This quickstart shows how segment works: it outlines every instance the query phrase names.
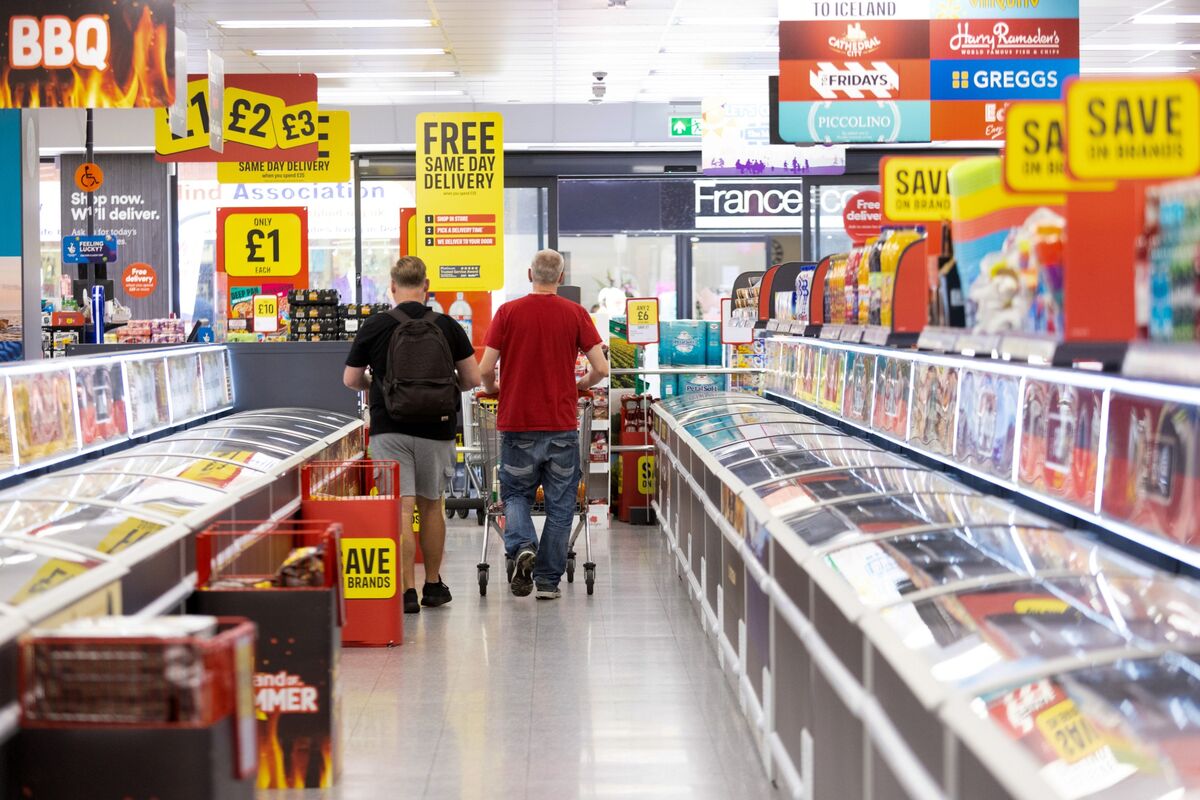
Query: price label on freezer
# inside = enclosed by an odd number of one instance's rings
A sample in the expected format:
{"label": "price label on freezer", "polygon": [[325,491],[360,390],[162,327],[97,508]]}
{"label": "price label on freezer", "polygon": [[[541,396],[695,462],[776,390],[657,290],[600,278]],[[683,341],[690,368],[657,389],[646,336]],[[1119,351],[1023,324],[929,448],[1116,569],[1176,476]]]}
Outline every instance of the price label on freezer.
{"label": "price label on freezer", "polygon": [[299,274],[302,264],[302,248],[307,248],[305,228],[298,214],[287,212],[266,213],[231,213],[225,218],[223,235],[224,267],[229,275],[239,277],[289,277]]}
{"label": "price label on freezer", "polygon": [[1105,743],[1071,700],[1065,700],[1038,715],[1036,719],[1036,725],[1061,759],[1068,763],[1075,763],[1100,749]]}
{"label": "price label on freezer", "polygon": [[655,493],[655,481],[656,477],[655,468],[655,456],[640,456],[637,462],[638,492],[643,495],[651,495]]}
{"label": "price label on freezer", "polygon": [[660,342],[659,325],[659,311],[657,298],[632,298],[627,300],[626,308],[628,325],[628,341],[635,345],[645,345],[654,344]]}
{"label": "price label on freezer", "polygon": [[254,316],[254,332],[259,333],[276,332],[279,328],[279,301],[277,295],[255,295],[253,300]]}

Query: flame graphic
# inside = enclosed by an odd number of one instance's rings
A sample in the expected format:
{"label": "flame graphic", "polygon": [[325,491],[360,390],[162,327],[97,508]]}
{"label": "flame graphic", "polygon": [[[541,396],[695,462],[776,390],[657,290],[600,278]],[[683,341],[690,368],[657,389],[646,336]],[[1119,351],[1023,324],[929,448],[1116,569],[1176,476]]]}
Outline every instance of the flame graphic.
{"label": "flame graphic", "polygon": [[133,28],[131,50],[132,58],[127,77],[119,81],[114,68],[104,71],[74,66],[69,69],[51,70],[13,71],[7,63],[0,75],[0,108],[28,108],[51,107],[98,108],[164,107],[171,104],[174,97],[174,85],[167,63],[173,63],[174,54],[169,52],[170,32],[166,23],[156,23],[151,8],[143,7],[140,17]]}
{"label": "flame graphic", "polygon": [[[332,742],[329,736],[319,737],[320,747],[314,746],[317,739],[307,736],[298,736],[285,745],[279,733],[280,713],[268,714],[265,720],[260,712],[259,717],[259,772],[256,787],[266,789],[291,788],[330,788],[333,784],[333,763]],[[319,784],[311,785],[306,783],[312,759],[319,755],[320,760],[319,769]]]}

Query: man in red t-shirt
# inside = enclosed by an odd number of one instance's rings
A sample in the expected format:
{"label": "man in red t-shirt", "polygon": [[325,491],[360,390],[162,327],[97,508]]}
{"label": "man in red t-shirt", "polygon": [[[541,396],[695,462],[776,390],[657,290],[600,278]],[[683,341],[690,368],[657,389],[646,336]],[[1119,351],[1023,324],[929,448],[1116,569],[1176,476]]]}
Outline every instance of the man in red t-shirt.
{"label": "man in red t-shirt", "polygon": [[[486,349],[480,365],[485,391],[500,392],[496,377],[497,361],[502,364],[502,385],[498,414],[501,443],[500,487],[506,518],[504,536],[507,554],[515,562],[510,586],[515,596],[528,596],[536,585],[538,599],[560,598],[558,586],[566,567],[568,545],[581,471],[577,413],[578,392],[587,390],[607,377],[609,369],[596,328],[584,307],[557,295],[564,273],[563,257],[551,249],[537,252],[529,271],[532,293],[501,306],[489,326]],[[538,485],[542,485],[547,513],[540,546],[530,513]],[[590,365],[588,373],[576,382],[574,369],[579,351],[585,353]]]}

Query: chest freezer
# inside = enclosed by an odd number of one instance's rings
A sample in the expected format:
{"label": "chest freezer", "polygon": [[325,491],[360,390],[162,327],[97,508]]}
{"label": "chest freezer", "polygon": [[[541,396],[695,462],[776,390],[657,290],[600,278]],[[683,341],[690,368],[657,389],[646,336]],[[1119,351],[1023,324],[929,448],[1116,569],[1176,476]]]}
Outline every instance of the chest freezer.
{"label": "chest freezer", "polygon": [[729,466],[769,455],[800,450],[824,450],[842,448],[871,447],[861,440],[838,433],[802,433],[745,439],[712,449],[711,453],[715,460],[723,466]]}

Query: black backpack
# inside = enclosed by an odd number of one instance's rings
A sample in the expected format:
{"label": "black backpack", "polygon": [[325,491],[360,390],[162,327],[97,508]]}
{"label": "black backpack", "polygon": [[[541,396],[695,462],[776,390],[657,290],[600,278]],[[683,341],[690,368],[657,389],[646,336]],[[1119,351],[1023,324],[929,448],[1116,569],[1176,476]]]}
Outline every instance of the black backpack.
{"label": "black backpack", "polygon": [[428,308],[419,318],[414,318],[397,308],[388,312],[399,323],[392,332],[389,345],[388,366],[383,385],[383,395],[387,413],[396,421],[421,423],[433,420],[444,421],[455,417],[458,392],[454,361],[446,338],[436,323],[437,314]]}

